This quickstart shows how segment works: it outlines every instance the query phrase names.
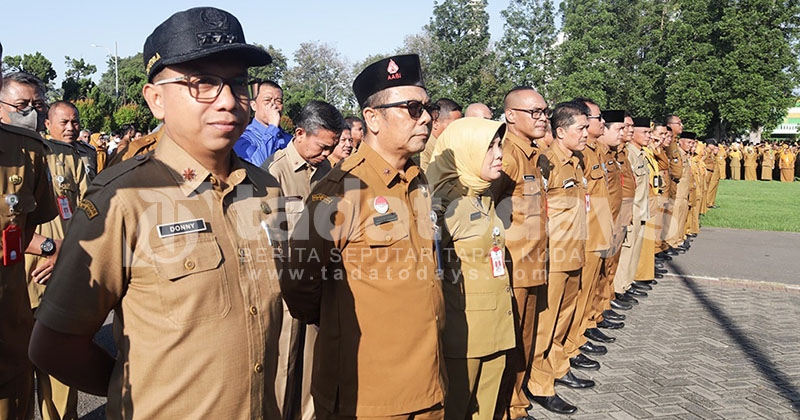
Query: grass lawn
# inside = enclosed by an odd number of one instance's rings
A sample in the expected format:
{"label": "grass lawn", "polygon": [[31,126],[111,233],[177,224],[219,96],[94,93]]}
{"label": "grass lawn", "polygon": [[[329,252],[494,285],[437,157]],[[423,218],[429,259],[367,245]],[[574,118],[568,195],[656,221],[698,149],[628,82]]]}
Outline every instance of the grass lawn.
{"label": "grass lawn", "polygon": [[720,180],[716,203],[721,208],[709,210],[700,220],[702,226],[758,230],[800,232],[800,182],[786,183],[775,181],[744,181]]}

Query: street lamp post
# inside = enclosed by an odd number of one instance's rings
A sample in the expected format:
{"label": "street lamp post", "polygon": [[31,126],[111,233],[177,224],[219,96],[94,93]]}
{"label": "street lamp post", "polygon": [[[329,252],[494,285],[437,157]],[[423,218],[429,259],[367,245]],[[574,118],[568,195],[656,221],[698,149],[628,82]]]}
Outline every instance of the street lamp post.
{"label": "street lamp post", "polygon": [[[115,74],[115,90],[116,98],[119,99],[119,85],[118,62],[118,44],[115,40],[115,50],[113,56],[114,60]],[[112,56],[111,52],[109,48],[103,45],[99,44],[91,44],[91,47],[105,48],[109,56]]]}

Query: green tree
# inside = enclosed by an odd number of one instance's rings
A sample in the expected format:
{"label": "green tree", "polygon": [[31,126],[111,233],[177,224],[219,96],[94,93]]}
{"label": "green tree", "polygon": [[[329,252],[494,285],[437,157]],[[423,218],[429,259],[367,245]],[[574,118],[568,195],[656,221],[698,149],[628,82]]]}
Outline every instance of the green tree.
{"label": "green tree", "polygon": [[82,58],[78,60],[70,57],[66,55],[65,59],[67,67],[65,74],[65,78],[62,83],[63,97],[64,100],[74,101],[79,99],[88,97],[95,84],[90,77],[97,71],[96,66],[85,62]]}
{"label": "green tree", "polygon": [[265,80],[271,80],[278,83],[282,83],[286,71],[288,67],[288,62],[286,57],[281,50],[270,45],[266,47],[257,43],[254,45],[267,51],[272,58],[272,63],[266,66],[256,67],[252,67],[248,69],[248,73],[251,78]]}
{"label": "green tree", "polygon": [[351,107],[354,102],[350,88],[351,74],[350,66],[336,49],[328,44],[317,42],[306,42],[301,44],[298,50],[294,54],[296,65],[287,70],[284,82],[285,94],[284,105],[287,115],[294,120],[301,108],[309,101],[315,99],[327,102],[339,108]]}
{"label": "green tree", "polygon": [[48,90],[52,89],[52,82],[57,77],[57,73],[53,68],[52,62],[39,52],[32,54],[25,54],[22,56],[7,56],[3,58],[4,71],[23,71],[37,76],[46,86]]}
{"label": "green tree", "polygon": [[497,91],[496,65],[496,57],[489,47],[488,14],[486,10],[487,0],[444,0],[440,3],[434,2],[433,15],[428,26],[434,46],[431,58],[430,71],[426,79],[426,84],[434,99],[448,97],[462,104],[474,102],[488,102],[490,106],[497,107],[501,93]]}
{"label": "green tree", "polygon": [[90,98],[86,99],[80,99],[74,102],[74,103],[78,109],[82,128],[95,132],[99,131],[103,126],[105,114],[99,106],[96,106],[96,103],[93,99]]}
{"label": "green tree", "polygon": [[[119,79],[119,104],[135,103],[141,106],[147,106],[141,93],[143,87],[147,82],[147,78],[141,52],[135,55],[128,57],[119,57],[118,61]],[[101,76],[98,86],[102,92],[112,98],[116,97],[115,86],[115,70],[114,57],[108,59],[108,68]]]}
{"label": "green tree", "polygon": [[550,96],[547,91],[548,84],[552,79],[552,74],[555,56],[553,48],[556,41],[555,9],[552,0],[511,0],[509,6],[501,12],[504,22],[504,34],[498,45],[503,72],[500,76],[509,89],[515,85],[527,85],[535,88],[546,97]]}

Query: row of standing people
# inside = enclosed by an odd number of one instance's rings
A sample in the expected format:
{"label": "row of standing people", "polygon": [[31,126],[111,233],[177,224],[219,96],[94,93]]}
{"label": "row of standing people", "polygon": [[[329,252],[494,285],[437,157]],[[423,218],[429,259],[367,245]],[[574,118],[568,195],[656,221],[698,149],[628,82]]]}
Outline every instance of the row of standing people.
{"label": "row of standing people", "polygon": [[[791,146],[785,143],[781,145],[770,143],[762,143],[756,146],[750,145],[743,146],[737,142],[729,146],[719,145],[718,151],[714,154],[722,168],[722,179],[726,179],[727,173],[731,174],[727,178],[735,180],[742,179],[752,181],[759,179],[768,181],[779,179],[783,182],[794,182],[794,177],[799,176],[800,165],[795,164],[800,153],[800,149],[796,146]],[[757,172],[759,167],[761,168],[759,177]],[[742,176],[742,167],[744,167],[744,176]]]}

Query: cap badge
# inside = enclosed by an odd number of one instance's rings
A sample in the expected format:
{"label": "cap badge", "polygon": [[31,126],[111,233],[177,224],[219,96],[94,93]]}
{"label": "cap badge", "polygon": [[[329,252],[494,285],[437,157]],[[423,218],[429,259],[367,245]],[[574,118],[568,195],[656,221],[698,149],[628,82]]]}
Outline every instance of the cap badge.
{"label": "cap badge", "polygon": [[154,56],[150,58],[146,67],[146,73],[149,74],[151,69],[153,65],[157,63],[161,58],[160,54],[157,51]]}
{"label": "cap badge", "polygon": [[210,26],[214,28],[222,28],[227,22],[227,16],[216,9],[211,8],[207,8],[201,12],[201,18],[203,22]]}
{"label": "cap badge", "polygon": [[387,67],[387,71],[389,75],[386,80],[392,80],[402,78],[402,74],[398,72],[400,71],[399,67],[392,58],[391,58]]}
{"label": "cap badge", "polygon": [[374,207],[376,211],[380,214],[384,214],[388,212],[389,208],[389,204],[386,198],[382,196],[379,196],[374,199],[373,204]]}

